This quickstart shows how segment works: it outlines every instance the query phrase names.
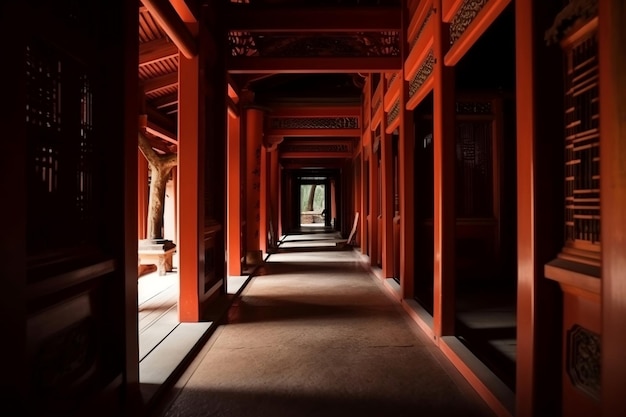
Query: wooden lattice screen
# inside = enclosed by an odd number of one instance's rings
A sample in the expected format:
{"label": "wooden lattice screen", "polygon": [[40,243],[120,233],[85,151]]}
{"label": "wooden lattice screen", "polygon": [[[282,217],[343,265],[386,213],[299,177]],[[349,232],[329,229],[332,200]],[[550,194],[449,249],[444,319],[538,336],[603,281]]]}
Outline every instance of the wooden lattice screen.
{"label": "wooden lattice screen", "polygon": [[26,48],[26,121],[28,136],[28,226],[27,244],[30,257],[41,257],[52,251],[74,248],[71,252],[76,253],[76,249],[92,244],[97,220],[94,188],[95,172],[93,123],[92,112],[93,101],[89,77],[79,63],[40,41],[33,41]]}
{"label": "wooden lattice screen", "polygon": [[600,163],[599,144],[600,140],[599,123],[599,100],[597,42],[595,29],[593,32],[573,43],[565,46],[566,66],[565,119],[565,236],[566,246],[587,250],[600,251]]}

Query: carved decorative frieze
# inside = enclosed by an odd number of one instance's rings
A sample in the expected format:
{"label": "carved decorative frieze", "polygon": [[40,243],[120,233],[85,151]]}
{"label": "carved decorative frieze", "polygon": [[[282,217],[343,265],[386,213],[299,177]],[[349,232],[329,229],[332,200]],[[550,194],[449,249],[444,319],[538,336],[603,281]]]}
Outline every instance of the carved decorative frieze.
{"label": "carved decorative frieze", "polygon": [[274,117],[270,119],[270,128],[273,129],[359,129],[359,117]]}
{"label": "carved decorative frieze", "polygon": [[350,145],[346,144],[291,144],[287,143],[281,145],[280,148],[282,152],[308,152],[331,153],[348,153],[352,150]]}
{"label": "carved decorative frieze", "polygon": [[411,97],[415,94],[428,78],[433,71],[435,62],[434,52],[431,49],[428,54],[418,69],[415,75],[411,81],[409,87],[409,97]]}
{"label": "carved decorative frieze", "polygon": [[573,385],[595,399],[599,399],[601,382],[601,344],[600,335],[593,332],[578,325],[574,325],[567,333],[567,373]]}
{"label": "carved decorative frieze", "polygon": [[450,25],[450,44],[453,45],[462,35],[475,18],[489,0],[464,0],[463,3],[453,18]]}
{"label": "carved decorative frieze", "polygon": [[410,41],[410,49],[412,49],[420,38],[420,37],[424,30],[426,26],[435,12],[435,8],[430,8],[425,17],[420,27],[416,33],[415,37]]}
{"label": "carved decorative frieze", "polygon": [[398,31],[342,33],[318,33],[314,35],[306,33],[243,32],[239,31],[232,31],[227,35],[232,57],[287,57],[291,58],[304,57],[393,57],[400,55],[400,37]]}
{"label": "carved decorative frieze", "polygon": [[400,104],[399,100],[396,100],[387,115],[387,125],[391,125],[392,122],[398,117],[400,110]]}

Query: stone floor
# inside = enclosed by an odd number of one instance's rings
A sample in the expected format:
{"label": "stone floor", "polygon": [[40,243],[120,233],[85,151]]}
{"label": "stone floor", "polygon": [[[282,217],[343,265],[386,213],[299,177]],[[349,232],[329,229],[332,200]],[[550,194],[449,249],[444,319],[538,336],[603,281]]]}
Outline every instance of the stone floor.
{"label": "stone floor", "polygon": [[303,246],[293,253],[286,249],[269,257],[266,264],[248,284],[229,309],[227,323],[217,328],[195,359],[156,409],[153,417],[246,416],[271,417],[290,416],[442,416],[485,417],[493,415],[484,403],[441,353],[388,294],[378,279],[365,270],[357,254],[349,249],[303,251],[306,241],[298,237]]}

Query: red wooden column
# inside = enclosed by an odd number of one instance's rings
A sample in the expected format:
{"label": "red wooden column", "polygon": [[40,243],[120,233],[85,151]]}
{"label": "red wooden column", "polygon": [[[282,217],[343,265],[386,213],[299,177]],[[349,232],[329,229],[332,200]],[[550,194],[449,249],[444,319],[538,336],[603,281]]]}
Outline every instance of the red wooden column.
{"label": "red wooden column", "polygon": [[374,147],[374,140],[371,140],[369,146],[369,211],[368,215],[369,231],[368,235],[370,264],[372,266],[377,266],[378,248],[379,243],[378,230],[378,193],[379,181],[377,156]]}
{"label": "red wooden column", "polygon": [[384,133],[384,124],[382,128],[381,149],[381,177],[380,179],[382,187],[381,197],[382,233],[381,239],[382,249],[382,273],[384,278],[393,277],[393,220],[394,216],[393,205],[394,201],[393,188],[394,179],[393,176],[393,169],[392,140],[391,135]]}
{"label": "red wooden column", "polygon": [[179,321],[184,322],[197,322],[200,317],[200,281],[204,274],[199,261],[204,258],[203,237],[201,236],[203,229],[203,200],[199,197],[204,193],[199,180],[202,170],[200,158],[199,104],[200,84],[199,58],[186,58],[179,53],[179,103],[178,118],[179,133],[178,164],[179,168],[178,183],[180,210],[184,215],[180,216],[178,241],[180,290],[179,299]]}
{"label": "red wooden column", "polygon": [[245,164],[246,190],[246,243],[245,247],[246,253],[246,264],[254,264],[260,262],[261,258],[260,238],[261,232],[260,227],[261,211],[260,213],[261,163],[262,146],[263,124],[263,118],[264,114],[261,109],[252,107],[247,107],[245,116],[246,134],[245,138],[246,142],[246,159]]}
{"label": "red wooden column", "polygon": [[274,241],[274,246],[280,237],[278,229],[279,209],[279,192],[280,174],[279,157],[278,152],[275,147],[269,154],[270,159],[269,190],[269,206],[271,223],[270,226]]}
{"label": "red wooden column", "polygon": [[237,276],[241,275],[242,270],[241,266],[241,237],[242,233],[241,228],[241,215],[242,211],[241,192],[241,172],[242,168],[241,151],[240,118],[233,112],[229,110],[228,115],[227,172],[227,249],[228,253],[227,262],[227,275]]}
{"label": "red wooden column", "polygon": [[267,237],[269,229],[269,205],[270,201],[269,196],[269,184],[270,150],[264,145],[261,146],[260,159],[260,165],[259,210],[259,248],[264,259],[268,251],[268,241]]}
{"label": "red wooden column", "polygon": [[359,228],[361,253],[365,255],[368,254],[369,243],[368,228],[368,217],[369,193],[369,173],[368,169],[369,159],[370,139],[371,135],[368,126],[362,137],[361,156],[361,164],[360,168],[361,172],[361,192],[360,211]]}
{"label": "red wooden column", "polygon": [[[400,268],[399,272],[402,298],[414,298],[415,250],[414,209],[415,211],[414,194],[414,130],[411,117],[404,117],[404,105],[408,99],[408,83],[402,80],[403,86],[400,95],[401,110],[399,117],[401,117],[398,147],[398,188],[399,192],[400,238],[399,250]],[[394,213],[390,212],[392,217]]]}
{"label": "red wooden column", "polygon": [[626,333],[624,329],[624,319],[626,315],[626,171],[626,57],[624,53],[624,45],[626,41],[626,32],[623,25],[626,20],[626,6],[622,0],[608,0],[599,2],[599,63],[600,77],[601,195],[602,297],[602,359],[601,404],[603,417],[616,417],[624,414],[626,407],[626,395],[624,395],[624,383],[626,379],[626,363],[624,359],[624,346],[626,346]]}
{"label": "red wooden column", "polygon": [[561,163],[563,154],[563,135],[562,113],[554,110],[563,108],[562,56],[558,47],[554,49],[547,48],[542,34],[535,33],[539,28],[551,26],[561,6],[539,0],[517,0],[515,4],[516,34],[515,39],[516,63],[517,161],[517,241],[518,267],[517,312],[516,399],[515,416],[520,417],[531,417],[539,415],[560,415],[561,398],[553,392],[561,383],[562,344],[561,337],[561,291],[556,283],[545,278],[544,267],[562,249],[563,235],[561,224],[563,205],[563,169]]}
{"label": "red wooden column", "polygon": [[436,62],[433,70],[434,84],[433,98],[434,102],[433,114],[434,190],[434,285],[433,330],[435,335],[440,337],[454,334],[455,251],[454,252],[456,223],[454,207],[455,184],[454,179],[455,153],[455,112],[454,69],[444,65],[444,58],[449,46],[449,25],[442,21],[442,0],[435,0],[435,10],[436,8],[433,52]]}

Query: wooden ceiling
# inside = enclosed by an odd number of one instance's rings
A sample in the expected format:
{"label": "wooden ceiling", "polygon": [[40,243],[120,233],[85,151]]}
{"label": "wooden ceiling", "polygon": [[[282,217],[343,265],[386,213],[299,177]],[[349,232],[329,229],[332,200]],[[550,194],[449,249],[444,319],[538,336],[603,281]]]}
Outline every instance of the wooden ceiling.
{"label": "wooden ceiling", "polygon": [[[231,0],[226,4],[224,22],[228,34],[230,53],[228,66],[233,80],[239,87],[253,91],[261,102],[268,103],[282,102],[319,105],[325,102],[336,104],[359,103],[364,71],[391,70],[401,65],[397,46],[400,27],[400,0]],[[150,10],[160,7],[174,8],[180,23],[193,17],[190,7],[200,5],[190,0],[164,0],[143,0],[139,10],[139,63],[138,74],[145,105],[143,112],[147,117],[147,132],[155,148],[164,153],[176,152],[177,133],[179,49]]]}

